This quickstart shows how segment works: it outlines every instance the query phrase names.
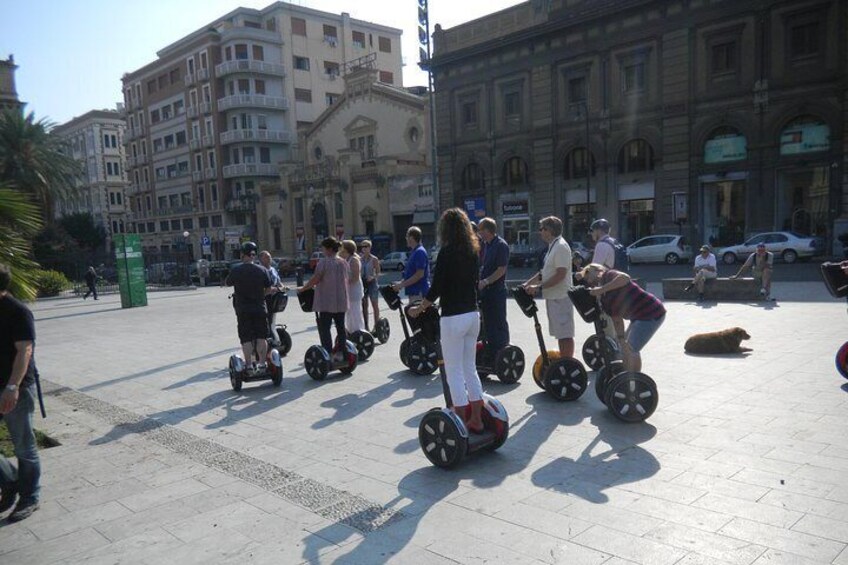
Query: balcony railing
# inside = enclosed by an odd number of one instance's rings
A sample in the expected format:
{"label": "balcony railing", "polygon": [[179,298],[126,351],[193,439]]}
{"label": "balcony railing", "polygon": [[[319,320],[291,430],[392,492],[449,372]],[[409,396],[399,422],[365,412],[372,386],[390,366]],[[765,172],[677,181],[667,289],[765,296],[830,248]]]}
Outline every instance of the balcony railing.
{"label": "balcony railing", "polygon": [[210,147],[214,146],[215,142],[215,140],[214,136],[210,135],[211,136],[204,136],[202,139],[202,144],[206,147]]}
{"label": "balcony railing", "polygon": [[135,139],[144,135],[144,126],[137,126],[133,127],[127,129],[127,135],[129,139]]}
{"label": "balcony railing", "polygon": [[200,81],[208,81],[210,77],[209,69],[207,68],[201,68],[197,70],[197,80]]}
{"label": "balcony railing", "polygon": [[224,42],[240,39],[257,40],[266,42],[282,44],[282,37],[279,32],[241,26],[233,26],[226,29],[220,30],[221,41]]}
{"label": "balcony railing", "polygon": [[127,195],[133,195],[148,191],[149,189],[148,183],[142,182],[138,183],[134,183],[130,184],[127,188]]}
{"label": "balcony railing", "polygon": [[254,195],[246,195],[239,198],[235,198],[228,201],[225,205],[225,210],[228,212],[243,212],[247,213],[255,211],[255,205],[256,199]]}
{"label": "balcony railing", "polygon": [[194,209],[192,205],[181,205],[179,206],[154,210],[151,215],[157,217],[168,216],[182,214],[188,214],[192,213]]}
{"label": "balcony railing", "polygon": [[194,118],[199,116],[202,114],[207,114],[211,113],[211,102],[202,102],[195,106],[189,106],[186,110],[186,115],[190,118]]}
{"label": "balcony railing", "polygon": [[277,166],[272,164],[246,163],[241,164],[229,165],[223,167],[223,174],[224,178],[230,178],[246,176],[279,176],[279,171]]}
{"label": "balcony railing", "polygon": [[277,97],[261,95],[245,94],[226,96],[218,100],[218,108],[222,111],[233,108],[244,107],[252,107],[267,108],[285,110],[289,109],[289,100],[285,97]]}
{"label": "balcony railing", "polygon": [[193,151],[198,150],[201,146],[201,139],[199,138],[194,138],[189,141],[189,143],[190,149]]}
{"label": "balcony railing", "polygon": [[187,86],[194,84],[196,81],[196,73],[189,73],[184,76],[184,84]]}
{"label": "balcony railing", "polygon": [[224,132],[220,134],[220,140],[221,144],[226,144],[253,141],[273,142],[282,143],[292,143],[293,137],[292,133],[288,131],[276,130],[250,129],[238,129]]}
{"label": "balcony railing", "polygon": [[192,177],[194,182],[198,182],[203,180],[203,171],[193,171],[192,173]]}
{"label": "balcony railing", "polygon": [[213,168],[206,168],[205,171],[204,175],[207,180],[216,180],[217,178],[217,172],[216,168],[212,167]]}
{"label": "balcony railing", "polygon": [[140,166],[147,163],[147,156],[143,154],[137,154],[139,155],[127,157],[127,162],[130,167]]}
{"label": "balcony railing", "polygon": [[280,64],[252,60],[242,59],[238,60],[226,61],[216,66],[216,76],[220,77],[234,73],[244,72],[262,74],[277,76],[286,76],[286,67]]}

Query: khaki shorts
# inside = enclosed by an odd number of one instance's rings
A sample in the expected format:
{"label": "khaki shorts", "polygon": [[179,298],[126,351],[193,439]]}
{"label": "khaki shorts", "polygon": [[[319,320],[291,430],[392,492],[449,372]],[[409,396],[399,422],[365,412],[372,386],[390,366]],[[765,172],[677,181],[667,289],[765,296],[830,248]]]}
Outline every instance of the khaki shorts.
{"label": "khaki shorts", "polygon": [[569,297],[565,297],[560,299],[545,299],[549,330],[549,334],[557,339],[564,339],[573,338],[575,333],[574,314],[574,307]]}

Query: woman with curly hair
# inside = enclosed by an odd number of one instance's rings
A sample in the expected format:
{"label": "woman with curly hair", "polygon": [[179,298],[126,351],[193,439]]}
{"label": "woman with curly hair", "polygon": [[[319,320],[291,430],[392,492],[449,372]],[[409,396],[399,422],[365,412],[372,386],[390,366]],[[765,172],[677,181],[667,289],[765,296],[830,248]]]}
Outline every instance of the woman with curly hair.
{"label": "woman with curly hair", "polygon": [[482,387],[476,368],[476,345],[480,324],[477,308],[477,295],[479,268],[479,243],[468,218],[464,211],[458,208],[452,208],[445,211],[440,218],[438,231],[441,248],[437,258],[432,284],[426,296],[418,306],[409,310],[413,318],[440,298],[441,309],[440,329],[444,364],[454,411],[465,420],[469,430],[481,434],[483,427],[481,416],[483,407]]}

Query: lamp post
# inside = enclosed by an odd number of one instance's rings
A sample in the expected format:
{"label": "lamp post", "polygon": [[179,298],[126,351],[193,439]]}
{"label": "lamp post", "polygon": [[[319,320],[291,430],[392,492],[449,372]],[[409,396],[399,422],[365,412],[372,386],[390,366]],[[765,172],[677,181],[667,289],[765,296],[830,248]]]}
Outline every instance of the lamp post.
{"label": "lamp post", "polygon": [[191,286],[191,282],[190,265],[191,260],[189,252],[188,241],[189,243],[190,232],[186,230],[182,234],[184,239],[183,244],[185,251],[186,263],[186,276],[187,286]]}
{"label": "lamp post", "polygon": [[[420,68],[427,71],[428,78],[429,115],[430,137],[431,169],[433,194],[437,209],[439,202],[439,187],[436,142],[434,77],[430,63],[431,57],[431,38],[430,34],[428,0],[418,0],[418,18],[419,26],[418,30],[420,47],[419,48]],[[426,46],[426,50],[422,46]]]}

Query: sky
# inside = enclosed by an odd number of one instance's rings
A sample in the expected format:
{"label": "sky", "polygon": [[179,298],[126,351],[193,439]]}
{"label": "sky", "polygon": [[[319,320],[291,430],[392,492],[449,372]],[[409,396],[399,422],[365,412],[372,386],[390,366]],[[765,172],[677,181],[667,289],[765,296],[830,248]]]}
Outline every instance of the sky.
{"label": "sky", "polygon": [[[155,60],[157,51],[238,7],[263,8],[271,4],[273,0],[152,0],[115,2],[111,0],[2,0],[2,17],[0,21],[0,59],[14,53],[16,65],[16,88],[21,100],[27,103],[26,110],[35,112],[37,118],[47,118],[56,123],[62,123],[93,109],[113,108],[122,99],[120,77]],[[406,65],[403,70],[404,86],[427,85],[427,76],[418,67],[417,0],[292,0],[291,3],[338,14],[346,10],[353,18],[402,29],[402,52]],[[429,0],[431,29],[438,22],[445,29],[522,2],[517,0]]]}

